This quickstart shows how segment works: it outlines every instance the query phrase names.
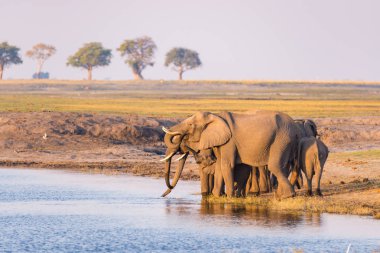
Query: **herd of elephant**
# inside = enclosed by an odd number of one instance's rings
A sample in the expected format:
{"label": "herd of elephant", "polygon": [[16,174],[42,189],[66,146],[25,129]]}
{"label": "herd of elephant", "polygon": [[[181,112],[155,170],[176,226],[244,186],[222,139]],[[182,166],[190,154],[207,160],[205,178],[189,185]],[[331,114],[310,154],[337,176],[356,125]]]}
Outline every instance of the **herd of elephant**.
{"label": "herd of elephant", "polygon": [[[212,195],[217,196],[238,197],[275,191],[275,195],[279,199],[295,196],[294,186],[303,186],[302,171],[307,179],[308,190],[307,194],[312,195],[312,183],[313,175],[318,180],[315,194],[321,195],[320,183],[323,169],[329,153],[327,146],[319,139],[316,124],[311,120],[295,120],[285,113],[273,111],[258,110],[241,113],[224,112],[219,114],[207,112],[199,112],[168,129],[163,127],[165,134],[164,141],[167,148],[165,158],[165,179],[168,190],[161,196],[167,196],[176,185],[180,177],[188,155],[192,154],[199,167],[202,196]],[[178,165],[172,183],[170,180],[171,160],[176,153],[180,154]]]}

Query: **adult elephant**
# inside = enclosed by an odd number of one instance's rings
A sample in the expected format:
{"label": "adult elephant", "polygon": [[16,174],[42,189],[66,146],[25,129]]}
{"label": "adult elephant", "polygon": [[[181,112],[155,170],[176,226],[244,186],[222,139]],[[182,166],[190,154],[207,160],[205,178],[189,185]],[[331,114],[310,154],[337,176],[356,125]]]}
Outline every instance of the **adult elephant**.
{"label": "adult elephant", "polygon": [[248,114],[242,114],[227,112],[218,115],[208,112],[199,112],[168,129],[162,128],[166,133],[165,138],[165,142],[168,148],[164,159],[166,162],[165,180],[169,190],[173,188],[178,181],[187,156],[189,152],[186,152],[179,158],[180,162],[176,172],[173,184],[170,184],[169,176],[171,159],[180,149],[181,144],[185,141],[193,150],[198,151],[212,148],[216,158],[215,175],[214,182],[213,195],[220,196],[224,179],[226,190],[227,197],[233,197],[234,165],[243,163],[255,167],[267,165],[269,170],[276,176],[279,183],[276,194],[280,198],[294,197],[295,193],[286,175],[286,167],[289,161],[295,159],[298,141],[297,128],[293,119],[286,114],[279,112],[259,110],[252,111]]}

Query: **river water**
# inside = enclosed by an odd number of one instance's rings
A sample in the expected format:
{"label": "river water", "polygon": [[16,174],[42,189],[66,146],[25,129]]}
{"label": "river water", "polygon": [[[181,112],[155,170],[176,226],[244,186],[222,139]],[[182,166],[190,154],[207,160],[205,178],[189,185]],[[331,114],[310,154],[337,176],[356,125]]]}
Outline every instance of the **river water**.
{"label": "river water", "polygon": [[166,187],[163,180],[121,175],[84,174],[70,171],[23,169],[0,169],[0,252],[128,252],[193,251],[208,252],[212,251],[237,252],[293,252],[300,250],[307,252],[345,252],[350,244],[350,252],[380,252],[380,221],[365,217],[324,214],[290,214],[260,210],[252,206],[247,206],[220,204],[202,204],[197,182],[180,182],[175,190],[166,198],[159,197]]}

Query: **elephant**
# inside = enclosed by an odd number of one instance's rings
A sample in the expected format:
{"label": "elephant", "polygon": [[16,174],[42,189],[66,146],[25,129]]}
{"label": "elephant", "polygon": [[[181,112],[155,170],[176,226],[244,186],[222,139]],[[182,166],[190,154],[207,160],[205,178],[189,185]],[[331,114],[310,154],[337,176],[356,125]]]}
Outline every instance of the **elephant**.
{"label": "elephant", "polygon": [[[305,137],[316,137],[318,136],[317,127],[316,123],[313,120],[309,119],[296,119],[294,121],[297,127],[297,133],[299,140],[300,140]],[[303,184],[302,173],[301,175],[300,169],[297,163],[299,159],[295,159],[297,160],[291,160],[287,166],[287,176],[288,176],[295,170],[296,173],[292,173],[292,177],[290,180],[292,185],[296,185],[299,190]],[[270,181],[269,185],[274,188],[278,187],[277,186],[277,180],[276,176],[272,174],[271,176],[270,174]],[[296,175],[298,175],[297,179]]]}
{"label": "elephant", "polygon": [[300,132],[300,136],[301,138],[311,136],[317,137],[318,134],[317,129],[316,123],[312,120],[308,119],[298,119],[294,120]]}
{"label": "elephant", "polygon": [[[236,164],[234,171],[234,181],[236,184],[235,194],[234,195],[238,197],[250,195],[258,196],[260,192],[261,193],[271,192],[270,177],[267,167],[268,166],[252,167],[245,164]],[[199,170],[201,185],[201,192],[202,196],[210,195],[213,188],[216,158],[212,151],[212,149],[202,150],[198,152],[194,151],[185,144],[184,145],[188,147],[181,147],[182,153],[186,152],[186,149],[190,151],[193,155],[196,161],[199,166]]]}
{"label": "elephant", "polygon": [[304,173],[307,180],[308,190],[308,195],[311,196],[312,194],[312,181],[314,174],[318,180],[317,183],[316,195],[322,196],[320,187],[320,183],[324,165],[328,157],[329,151],[327,146],[320,140],[314,137],[305,137],[300,140],[298,153],[299,162],[299,167]]}
{"label": "elephant", "polygon": [[291,160],[295,160],[297,152],[299,139],[297,127],[293,119],[288,115],[281,112],[260,110],[252,111],[248,114],[241,113],[223,112],[218,115],[210,112],[197,112],[192,116],[173,126],[169,129],[163,128],[166,133],[164,139],[167,149],[165,159],[165,180],[168,187],[167,193],[174,188],[177,183],[189,152],[183,153],[179,159],[179,164],[173,180],[172,185],[169,178],[171,159],[177,152],[181,153],[180,146],[184,140],[190,148],[196,151],[212,149],[216,159],[213,196],[221,196],[222,185],[224,180],[226,194],[229,198],[233,196],[234,188],[234,171],[235,165],[243,163],[250,166],[255,167],[268,165],[268,169],[275,175],[278,181],[278,186],[276,192],[276,196],[280,199],[294,196],[295,192],[286,175],[286,166]]}
{"label": "elephant", "polygon": [[[199,166],[199,170],[201,185],[201,193],[203,197],[210,195],[213,189],[214,184],[214,180],[215,166],[216,158],[211,149],[203,150],[197,152],[188,147],[186,148],[190,150]],[[236,185],[234,193],[235,197],[242,197],[246,196],[247,190],[249,190],[249,186],[247,189],[247,182],[250,177],[252,167],[244,164],[237,164],[234,173],[234,181]],[[184,151],[184,149],[182,146],[181,150]]]}

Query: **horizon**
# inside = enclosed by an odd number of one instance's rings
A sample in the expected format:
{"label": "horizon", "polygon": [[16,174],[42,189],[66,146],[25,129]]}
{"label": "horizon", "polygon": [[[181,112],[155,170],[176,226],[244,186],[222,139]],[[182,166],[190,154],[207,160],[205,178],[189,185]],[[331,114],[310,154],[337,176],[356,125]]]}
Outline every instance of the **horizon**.
{"label": "horizon", "polygon": [[[207,1],[183,2],[178,7],[175,0],[151,1],[125,1],[115,0],[109,3],[105,0],[93,2],[87,0],[77,1],[58,1],[35,0],[26,2],[21,0],[10,1],[0,0],[1,6],[7,10],[0,18],[3,23],[9,23],[3,29],[0,42],[5,41],[20,48],[24,64],[11,66],[4,71],[4,80],[30,79],[36,68],[35,62],[25,56],[25,52],[38,42],[55,45],[57,53],[46,62],[43,71],[49,72],[52,80],[83,80],[86,76],[86,72],[80,69],[66,66],[67,58],[74,53],[85,43],[94,41],[101,42],[105,48],[112,49],[113,57],[109,66],[95,69],[93,75],[95,80],[131,80],[133,77],[130,69],[115,49],[126,39],[131,39],[145,35],[152,37],[158,47],[154,67],[147,67],[143,74],[146,80],[176,80],[177,73],[163,66],[165,53],[174,47],[183,47],[198,51],[203,64],[201,68],[189,71],[184,73],[184,80],[277,80],[352,81],[375,82],[380,80],[380,73],[377,69],[380,64],[380,36],[377,32],[380,20],[376,12],[380,3],[370,0],[360,2],[344,0],[311,2],[293,0],[284,2],[268,1]],[[92,26],[87,26],[83,20],[91,20]],[[91,12],[87,11],[91,4]]]}

